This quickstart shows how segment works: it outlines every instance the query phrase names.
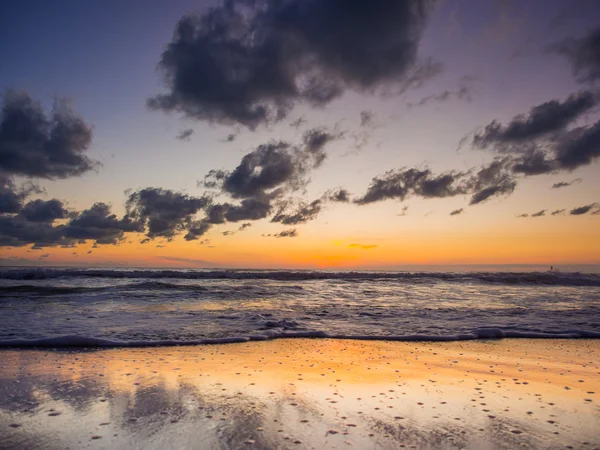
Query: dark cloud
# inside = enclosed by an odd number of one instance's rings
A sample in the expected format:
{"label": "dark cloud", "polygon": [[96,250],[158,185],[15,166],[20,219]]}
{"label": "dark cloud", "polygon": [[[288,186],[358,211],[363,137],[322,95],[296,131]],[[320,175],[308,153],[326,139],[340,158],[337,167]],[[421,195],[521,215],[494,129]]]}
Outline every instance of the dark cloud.
{"label": "dark cloud", "polygon": [[18,189],[17,187],[11,179],[5,176],[0,173],[0,213],[16,213],[21,210],[23,201],[27,196],[27,192],[22,189]]}
{"label": "dark cloud", "polygon": [[559,140],[555,149],[556,156],[556,160],[560,167],[569,170],[573,170],[581,166],[587,165],[600,156],[600,120],[590,127],[580,127],[568,132]]}
{"label": "dark cloud", "polygon": [[141,223],[133,220],[129,215],[119,219],[115,214],[111,213],[110,206],[103,203],[96,203],[90,208],[80,213],[65,226],[64,233],[65,237],[79,241],[93,240],[98,244],[116,244],[124,239],[125,232],[139,232],[143,231],[143,227]]}
{"label": "dark cloud", "polygon": [[145,188],[130,194],[126,202],[127,213],[129,217],[143,228],[146,228],[147,237],[151,239],[158,237],[171,239],[178,234],[187,231],[186,239],[195,238],[201,235],[201,231],[206,227],[195,220],[196,215],[210,204],[210,200],[207,196],[195,197],[182,193],[160,188]]}
{"label": "dark cloud", "polygon": [[397,214],[397,216],[403,217],[408,215],[407,211],[408,211],[409,206],[406,206],[402,207],[401,213]]}
{"label": "dark cloud", "polygon": [[312,157],[314,167],[319,167],[326,158],[325,148],[326,144],[343,136],[339,133],[333,133],[328,131],[324,128],[315,128],[306,131],[303,136],[304,152]]}
{"label": "dark cloud", "polygon": [[[492,147],[499,151],[523,151],[520,146],[524,143],[528,143],[530,140],[563,130],[578,118],[597,104],[597,100],[591,91],[584,91],[571,95],[562,103],[556,99],[533,107],[528,114],[515,116],[507,125],[502,125],[498,122],[494,121],[485,127],[483,131],[476,133],[473,138],[473,145],[481,149]],[[519,145],[517,149],[512,146]]]}
{"label": "dark cloud", "polygon": [[576,183],[578,183],[582,182],[582,179],[578,178],[579,179],[575,179],[569,182],[562,182],[554,183],[552,186],[553,189],[556,189],[570,186]]}
{"label": "dark cloud", "polygon": [[350,194],[347,190],[342,188],[338,188],[338,189],[327,191],[323,197],[324,200],[334,202],[346,203],[350,201]]}
{"label": "dark cloud", "polygon": [[57,100],[51,113],[46,114],[40,103],[35,101],[26,93],[9,90],[4,94],[2,109],[0,115],[0,171],[7,175],[15,175],[53,179],[80,175],[94,168],[98,165],[84,154],[91,144],[92,136],[91,127],[71,110],[66,101]]}
{"label": "dark cloud", "polygon": [[373,179],[366,193],[361,197],[354,201],[358,204],[366,204],[389,199],[396,199],[403,200],[412,195],[422,196],[426,198],[441,197],[446,197],[459,194],[464,192],[461,187],[456,185],[457,180],[460,178],[460,174],[450,172],[439,175],[435,175],[428,169],[418,169],[413,168],[409,169],[391,170]]}
{"label": "dark cloud", "polygon": [[304,116],[301,116],[291,121],[290,124],[291,127],[298,129],[307,123],[307,121]]}
{"label": "dark cloud", "polygon": [[241,124],[251,129],[281,120],[300,102],[315,106],[324,106],[347,91],[370,92],[392,87],[403,88],[418,84],[439,71],[439,65],[417,63],[417,49],[433,0],[385,0],[374,2],[355,0],[298,0],[278,1],[256,0],[228,0],[221,6],[213,8],[203,15],[186,15],[177,24],[173,38],[162,55],[159,65],[168,91],[148,100],[149,107],[165,111],[177,111],[193,119],[228,124]]}
{"label": "dark cloud", "polygon": [[545,209],[543,210],[541,210],[535,213],[531,214],[531,217],[541,217],[545,215],[546,211]]}
{"label": "dark cloud", "polygon": [[63,225],[54,227],[50,222],[31,222],[21,215],[6,215],[0,215],[0,246],[5,246],[20,247],[33,244],[33,248],[37,249],[49,246],[54,246],[67,244],[71,241],[65,237],[66,227]]}
{"label": "dark cloud", "polygon": [[396,199],[402,201],[411,196],[415,196],[423,198],[442,198],[460,195],[471,195],[470,205],[479,204],[495,196],[505,196],[513,192],[516,186],[516,182],[510,170],[509,160],[505,158],[496,160],[488,165],[476,170],[472,169],[465,172],[450,171],[435,175],[429,168],[418,169],[414,168],[407,169],[391,170],[381,175],[374,177],[365,194],[353,202],[362,205],[389,199]]}
{"label": "dark cloud", "polygon": [[549,51],[565,56],[571,64],[573,72],[578,81],[584,83],[597,81],[600,77],[600,27],[591,30],[588,34],[580,38],[569,38],[550,46]]}
{"label": "dark cloud", "polygon": [[282,206],[280,210],[275,214],[271,220],[271,222],[278,222],[287,225],[297,225],[315,219],[321,211],[322,207],[322,199],[318,199],[308,204],[302,202],[294,209],[288,212],[288,205]]}
{"label": "dark cloud", "polygon": [[565,211],[565,209],[558,209],[560,210],[555,210],[551,212],[551,214],[552,216],[559,215],[563,214]]}
{"label": "dark cloud", "polygon": [[243,223],[239,228],[238,231],[243,231],[243,230],[252,226],[252,223],[248,222],[245,222],[247,223]]}
{"label": "dark cloud", "polygon": [[371,244],[366,245],[364,244],[359,244],[353,243],[355,244],[349,244],[348,246],[349,248],[353,248],[365,250],[373,249],[378,247],[377,245]]}
{"label": "dark cloud", "polygon": [[591,211],[594,215],[595,211],[593,210],[599,209],[599,207],[598,203],[593,203],[591,204],[575,208],[571,210],[570,211],[570,215],[581,215],[586,214]]}
{"label": "dark cloud", "polygon": [[223,193],[235,199],[252,199],[263,205],[262,211],[267,212],[269,201],[282,195],[284,191],[297,190],[306,184],[305,176],[312,170],[320,166],[326,158],[325,148],[328,143],[340,137],[339,133],[330,132],[323,128],[315,128],[304,132],[301,145],[295,146],[283,141],[273,141],[260,145],[243,157],[239,165],[231,172],[224,170],[210,170],[201,185],[211,189],[218,189]]}
{"label": "dark cloud", "polygon": [[374,115],[372,111],[368,110],[364,110],[360,112],[360,120],[361,118],[360,125],[362,127],[372,127],[374,124]]}
{"label": "dark cloud", "polygon": [[63,204],[62,202],[56,199],[45,201],[39,199],[28,202],[21,210],[20,214],[26,218],[29,222],[52,222],[55,220],[68,218],[72,216],[68,210]]}
{"label": "dark cloud", "polygon": [[236,140],[237,134],[231,133],[229,134],[228,134],[225,140],[227,142],[232,142]]}
{"label": "dark cloud", "polygon": [[297,237],[298,235],[298,233],[296,229],[290,229],[288,230],[284,230],[279,233],[273,235],[273,237],[279,238],[288,237]]}
{"label": "dark cloud", "polygon": [[515,116],[509,124],[504,126],[493,120],[484,130],[474,134],[472,142],[474,147],[482,149],[491,149],[498,152],[507,153],[514,173],[528,176],[573,170],[591,163],[600,156],[600,120],[594,124],[568,129],[577,119],[597,105],[597,96],[590,91],[583,91],[572,95],[563,102],[555,100],[533,107],[528,115]]}
{"label": "dark cloud", "polygon": [[453,216],[462,214],[465,211],[463,210],[465,209],[461,208],[459,209],[458,209],[451,211],[450,216]]}
{"label": "dark cloud", "polygon": [[557,168],[555,161],[547,159],[547,155],[542,151],[532,150],[523,155],[512,159],[513,164],[512,171],[518,174],[522,174],[526,176],[530,176],[550,173],[555,171]]}
{"label": "dark cloud", "polygon": [[205,220],[194,220],[186,224],[187,233],[183,236],[186,241],[196,240],[208,232],[208,231],[212,225]]}
{"label": "dark cloud", "polygon": [[465,76],[460,78],[457,88],[454,90],[448,90],[422,98],[418,103],[408,103],[408,108],[423,106],[432,102],[436,102],[438,103],[447,101],[453,99],[463,100],[470,103],[472,99],[475,77]]}
{"label": "dark cloud", "polygon": [[525,213],[523,214],[517,215],[517,218],[525,218],[529,217],[529,214]]}
{"label": "dark cloud", "polygon": [[184,129],[177,137],[177,139],[182,140],[189,140],[194,131],[193,129]]}
{"label": "dark cloud", "polygon": [[479,204],[493,197],[510,195],[514,190],[516,186],[516,182],[509,170],[509,164],[506,159],[496,160],[482,168],[472,177],[466,182],[468,190],[474,192],[469,203],[471,205]]}

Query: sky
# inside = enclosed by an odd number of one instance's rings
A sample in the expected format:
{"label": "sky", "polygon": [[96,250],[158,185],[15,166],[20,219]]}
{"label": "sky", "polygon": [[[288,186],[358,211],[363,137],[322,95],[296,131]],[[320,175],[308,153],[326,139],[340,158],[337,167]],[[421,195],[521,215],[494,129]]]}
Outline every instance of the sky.
{"label": "sky", "polygon": [[43,2],[24,0],[0,5],[0,265],[54,265],[168,267],[315,268],[390,268],[407,265],[482,264],[600,264],[600,91],[600,4],[594,0],[376,0],[290,0],[164,1]]}

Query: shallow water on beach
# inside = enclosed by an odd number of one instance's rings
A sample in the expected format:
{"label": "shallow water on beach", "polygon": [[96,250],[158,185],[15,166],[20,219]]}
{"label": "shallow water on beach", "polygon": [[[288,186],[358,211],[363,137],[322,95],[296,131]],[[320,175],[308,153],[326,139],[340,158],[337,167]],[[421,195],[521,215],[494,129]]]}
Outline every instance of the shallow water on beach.
{"label": "shallow water on beach", "polygon": [[277,341],[208,346],[141,349],[62,350],[0,350],[0,449],[32,448],[47,450],[72,448],[149,449],[180,448],[226,449],[322,449],[327,448],[390,449],[407,448],[430,449],[523,449],[598,448],[600,420],[599,400],[600,340],[525,340],[440,343],[378,342],[290,339]]}
{"label": "shallow water on beach", "polygon": [[202,271],[43,269],[1,269],[0,274],[0,345],[41,346],[108,346],[194,344],[230,340],[260,340],[283,336],[382,338],[402,340],[466,340],[478,338],[521,337],[600,337],[600,274],[546,272],[513,273],[356,272],[260,271]]}

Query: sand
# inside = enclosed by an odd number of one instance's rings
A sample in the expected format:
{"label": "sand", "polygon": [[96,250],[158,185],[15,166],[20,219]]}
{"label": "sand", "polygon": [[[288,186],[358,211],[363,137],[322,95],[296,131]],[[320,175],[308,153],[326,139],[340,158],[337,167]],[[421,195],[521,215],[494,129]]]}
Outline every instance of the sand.
{"label": "sand", "polygon": [[538,340],[514,339],[444,343],[358,341],[323,339],[283,339],[274,341],[206,346],[96,350],[0,350],[0,449],[132,448],[149,449],[178,448],[288,448],[292,449],[449,448],[600,448],[600,340]]}

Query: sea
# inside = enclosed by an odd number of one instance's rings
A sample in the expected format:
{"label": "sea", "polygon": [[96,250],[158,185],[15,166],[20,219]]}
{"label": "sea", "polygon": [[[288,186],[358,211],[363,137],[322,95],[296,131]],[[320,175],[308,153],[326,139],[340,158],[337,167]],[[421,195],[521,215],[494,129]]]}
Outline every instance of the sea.
{"label": "sea", "polygon": [[127,347],[191,345],[262,340],[289,337],[437,341],[514,338],[600,338],[600,272],[592,271],[509,270],[501,267],[491,270],[322,271],[286,270],[63,268],[40,267],[32,268],[2,267],[0,271],[0,347]]}

